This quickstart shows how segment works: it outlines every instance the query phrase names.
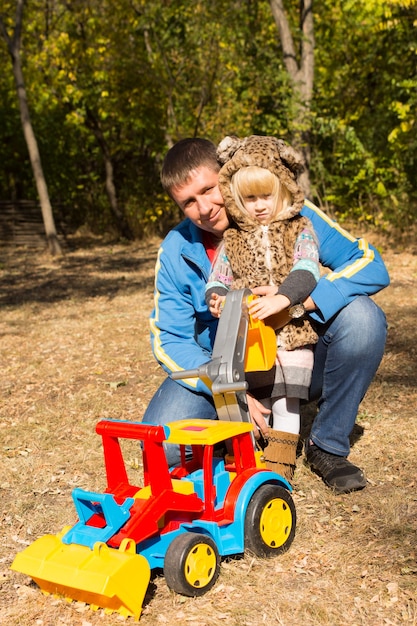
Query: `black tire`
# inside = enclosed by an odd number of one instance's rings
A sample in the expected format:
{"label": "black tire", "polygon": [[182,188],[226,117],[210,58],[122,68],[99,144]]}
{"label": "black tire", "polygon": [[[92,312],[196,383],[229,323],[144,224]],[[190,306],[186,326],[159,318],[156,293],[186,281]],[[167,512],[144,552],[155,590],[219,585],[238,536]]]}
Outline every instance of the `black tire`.
{"label": "black tire", "polygon": [[200,534],[187,532],[178,536],[173,540],[166,553],[164,564],[164,575],[168,587],[177,593],[191,597],[202,596],[215,584],[220,572],[220,561],[219,552],[215,543],[210,537]]}
{"label": "black tire", "polygon": [[249,503],[245,518],[245,549],[250,552],[262,558],[276,556],[288,550],[295,536],[296,522],[296,512],[294,503],[290,493],[283,486],[272,484],[267,484],[259,487],[254,493]]}

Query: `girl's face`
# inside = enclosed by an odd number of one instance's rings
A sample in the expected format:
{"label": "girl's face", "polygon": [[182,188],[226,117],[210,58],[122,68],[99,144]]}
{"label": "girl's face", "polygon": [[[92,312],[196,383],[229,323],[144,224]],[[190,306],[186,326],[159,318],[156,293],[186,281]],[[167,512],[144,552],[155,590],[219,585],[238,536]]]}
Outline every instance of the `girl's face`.
{"label": "girl's face", "polygon": [[268,224],[274,217],[276,205],[272,194],[261,194],[257,195],[244,195],[242,198],[243,204],[246,211],[250,218],[257,220],[262,224]]}

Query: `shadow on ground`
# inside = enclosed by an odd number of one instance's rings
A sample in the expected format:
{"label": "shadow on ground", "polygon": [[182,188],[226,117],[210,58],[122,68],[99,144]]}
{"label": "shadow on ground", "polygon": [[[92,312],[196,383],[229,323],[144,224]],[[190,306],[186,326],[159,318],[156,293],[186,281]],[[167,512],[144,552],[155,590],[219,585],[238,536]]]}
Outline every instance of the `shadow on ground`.
{"label": "shadow on ground", "polygon": [[153,275],[157,248],[156,244],[141,243],[129,246],[93,246],[87,245],[75,247],[60,258],[52,259],[46,255],[28,251],[3,250],[0,254],[0,306],[16,306],[33,303],[54,303],[68,299],[82,299],[103,296],[111,299],[120,294],[153,288]]}

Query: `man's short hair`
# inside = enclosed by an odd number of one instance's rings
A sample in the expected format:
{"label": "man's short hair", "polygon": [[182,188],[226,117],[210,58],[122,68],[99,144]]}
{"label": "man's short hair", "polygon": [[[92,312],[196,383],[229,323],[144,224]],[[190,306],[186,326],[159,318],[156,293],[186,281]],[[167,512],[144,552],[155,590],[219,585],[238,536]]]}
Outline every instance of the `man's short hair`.
{"label": "man's short hair", "polygon": [[186,183],[190,176],[191,171],[204,166],[215,171],[219,171],[220,165],[217,160],[216,147],[211,141],[201,138],[187,138],[177,142],[168,152],[165,157],[162,167],[161,174],[161,182],[165,191],[170,195],[173,187],[181,186]]}

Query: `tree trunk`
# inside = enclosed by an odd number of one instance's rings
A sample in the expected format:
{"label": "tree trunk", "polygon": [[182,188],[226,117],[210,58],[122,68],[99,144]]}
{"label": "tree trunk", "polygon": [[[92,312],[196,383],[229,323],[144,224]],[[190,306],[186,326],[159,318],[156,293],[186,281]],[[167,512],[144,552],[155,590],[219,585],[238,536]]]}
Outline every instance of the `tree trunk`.
{"label": "tree trunk", "polygon": [[29,154],[31,164],[39,197],[49,252],[53,255],[60,255],[62,252],[58,239],[46,182],[44,175],[36,137],[31,123],[27,98],[20,57],[21,34],[23,15],[24,0],[17,0],[16,11],[16,17],[14,33],[12,39],[8,33],[6,27],[2,19],[0,17],[0,28],[3,36],[7,44],[9,53],[11,57],[18,98],[21,119],[23,131]]}
{"label": "tree trunk", "polygon": [[311,104],[314,82],[314,23],[312,7],[314,0],[300,0],[300,49],[298,55],[295,47],[293,38],[285,10],[283,0],[270,0],[271,8],[275,22],[279,32],[284,61],[288,73],[293,87],[295,112],[294,121],[294,146],[303,154],[305,169],[298,180],[307,196],[310,192],[310,184],[309,169],[311,157]]}
{"label": "tree trunk", "polygon": [[122,212],[119,207],[116,189],[114,182],[114,169],[110,151],[99,122],[97,118],[87,105],[86,110],[86,121],[87,127],[93,131],[101,150],[105,167],[105,187],[111,211],[117,223],[122,236],[129,240],[133,240],[134,236],[124,214]]}
{"label": "tree trunk", "polygon": [[22,125],[37,189],[39,197],[49,252],[53,255],[60,255],[62,252],[58,239],[51,205],[48,192],[47,186],[43,172],[37,141],[33,129],[30,118],[19,55],[13,59],[13,69],[17,88]]}

